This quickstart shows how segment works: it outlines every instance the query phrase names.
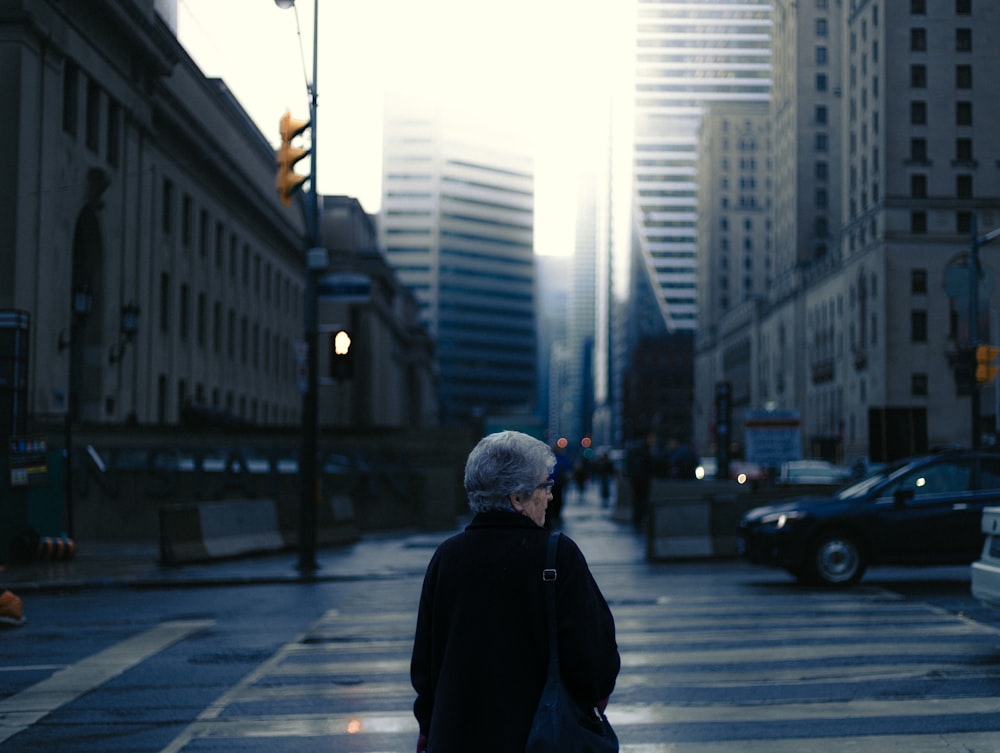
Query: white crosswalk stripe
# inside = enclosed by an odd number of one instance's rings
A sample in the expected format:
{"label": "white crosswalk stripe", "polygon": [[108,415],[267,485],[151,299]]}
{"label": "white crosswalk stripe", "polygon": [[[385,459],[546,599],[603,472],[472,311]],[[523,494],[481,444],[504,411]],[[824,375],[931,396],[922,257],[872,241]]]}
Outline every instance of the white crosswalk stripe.
{"label": "white crosswalk stripe", "polygon": [[[1000,751],[1000,692],[1000,631],[920,603],[906,602],[875,587],[843,592],[786,594],[763,600],[759,597],[660,599],[613,603],[623,667],[608,713],[625,753],[936,753],[943,751]],[[417,738],[408,673],[414,614],[331,610],[296,640],[288,644],[217,701],[162,753],[180,753],[191,741],[251,738],[322,738],[325,752],[410,753]]]}

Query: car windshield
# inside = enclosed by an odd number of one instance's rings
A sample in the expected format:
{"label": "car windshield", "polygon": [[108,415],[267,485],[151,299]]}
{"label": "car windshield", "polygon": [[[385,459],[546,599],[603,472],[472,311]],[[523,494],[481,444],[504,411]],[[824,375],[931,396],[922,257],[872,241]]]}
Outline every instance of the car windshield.
{"label": "car windshield", "polygon": [[872,489],[888,479],[898,476],[911,467],[910,462],[896,464],[883,468],[840,490],[834,497],[841,499],[851,499],[866,496]]}

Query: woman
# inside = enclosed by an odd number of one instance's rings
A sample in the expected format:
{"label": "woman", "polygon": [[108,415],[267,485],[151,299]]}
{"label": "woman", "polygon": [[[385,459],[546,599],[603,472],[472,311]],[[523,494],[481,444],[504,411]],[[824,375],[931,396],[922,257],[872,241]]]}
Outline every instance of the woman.
{"label": "woman", "polygon": [[[549,532],[543,527],[552,484],[549,478],[556,461],[547,444],[519,432],[505,431],[482,438],[467,458],[464,483],[474,517],[467,529],[441,544],[428,566],[421,595],[411,666],[411,679],[418,696],[413,707],[419,726],[418,750],[433,753],[522,753],[547,672],[548,652],[542,572]],[[557,593],[560,664],[565,684],[584,707],[605,706],[620,668],[613,617],[577,545],[563,535],[557,551]]]}

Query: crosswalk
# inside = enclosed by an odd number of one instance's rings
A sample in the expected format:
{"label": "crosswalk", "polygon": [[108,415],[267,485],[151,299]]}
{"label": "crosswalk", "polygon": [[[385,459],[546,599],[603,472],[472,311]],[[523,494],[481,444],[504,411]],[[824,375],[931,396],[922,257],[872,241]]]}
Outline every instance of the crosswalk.
{"label": "crosswalk", "polygon": [[[842,592],[786,591],[762,595],[751,590],[638,598],[609,597],[616,620],[623,667],[608,715],[619,736],[623,753],[925,753],[949,751],[1000,753],[1000,631],[918,602],[905,601],[875,586]],[[188,750],[242,750],[254,738],[269,738],[268,750],[321,750],[331,753],[410,753],[417,738],[408,673],[414,616],[412,610],[374,611],[361,605],[331,610],[202,712],[162,753],[181,753]]]}

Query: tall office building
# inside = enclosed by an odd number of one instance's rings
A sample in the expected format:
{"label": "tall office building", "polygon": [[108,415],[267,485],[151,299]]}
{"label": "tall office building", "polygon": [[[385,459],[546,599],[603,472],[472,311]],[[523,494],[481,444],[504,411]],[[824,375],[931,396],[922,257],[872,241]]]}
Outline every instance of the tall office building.
{"label": "tall office building", "polygon": [[771,88],[770,38],[771,26],[771,0],[638,0],[636,23],[635,116],[633,215],[636,249],[632,273],[637,283],[651,286],[665,331],[694,330],[696,323],[696,247],[698,126],[705,107],[716,102],[768,102]]}
{"label": "tall office building", "polygon": [[519,151],[503,133],[492,137],[480,124],[470,127],[454,115],[400,96],[386,100],[385,115],[380,242],[402,282],[413,290],[421,304],[422,320],[436,343],[440,403],[444,423],[456,423],[475,418],[502,415],[528,416],[536,410],[536,348],[535,263],[533,252],[533,167],[527,150]]}

